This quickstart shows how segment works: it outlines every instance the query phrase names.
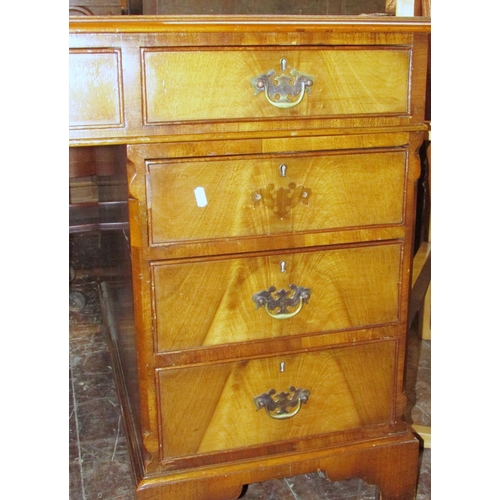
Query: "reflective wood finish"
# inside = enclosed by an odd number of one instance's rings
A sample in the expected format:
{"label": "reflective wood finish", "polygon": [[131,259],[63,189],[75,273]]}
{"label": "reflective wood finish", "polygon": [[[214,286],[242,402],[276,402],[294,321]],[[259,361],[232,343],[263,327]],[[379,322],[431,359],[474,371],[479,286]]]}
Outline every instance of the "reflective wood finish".
{"label": "reflective wood finish", "polygon": [[[278,234],[368,226],[396,226],[402,224],[407,165],[407,153],[404,149],[382,152],[378,149],[371,152],[322,155],[310,153],[306,156],[294,155],[221,158],[205,158],[200,161],[187,160],[146,162],[146,193],[151,207],[149,224],[152,246],[177,241],[255,236],[263,234]],[[378,210],[370,210],[374,204]]]}
{"label": "reflective wood finish", "polygon": [[[214,452],[232,451],[232,456],[251,457],[268,456],[290,449],[290,443],[294,441],[294,448],[308,447],[305,440],[313,436],[354,429],[391,423],[394,382],[395,342],[378,342],[372,344],[275,357],[214,364],[196,367],[163,369],[158,371],[161,405],[162,459],[170,462],[173,457],[206,454],[204,464],[228,460]],[[293,417],[281,420],[274,419],[262,411],[257,411],[253,399],[273,388],[277,393],[290,391],[290,387],[307,389],[310,393],[308,400]],[[200,395],[205,393],[211,396],[200,401]],[[182,402],[181,408],[174,402]],[[323,446],[316,441],[315,446]]]}
{"label": "reflective wood finish", "polygon": [[[401,280],[401,244],[389,244],[355,247],[327,247],[318,251],[284,251],[266,256],[254,255],[243,258],[155,263],[152,267],[152,279],[155,292],[153,312],[158,352],[198,347],[252,341],[295,335],[314,334],[379,325],[399,323],[399,284]],[[311,297],[294,317],[282,320],[275,319],[262,308],[257,309],[252,299],[254,294],[273,287],[290,291],[290,283],[311,289]],[[287,271],[282,272],[282,262]]]}
{"label": "reflective wood finish", "polygon": [[[187,121],[197,120],[264,119],[291,117],[306,117],[379,114],[407,114],[408,108],[410,50],[403,48],[366,48],[296,49],[287,48],[262,50],[252,47],[235,47],[226,49],[189,51],[189,49],[170,51],[163,49],[144,49],[141,53],[144,83],[145,123],[151,125],[180,120]],[[275,77],[295,71],[314,77],[314,83],[300,104],[285,110],[275,107],[267,101],[262,93],[254,95],[251,79],[272,70],[276,73]],[[286,70],[279,69],[281,60],[286,60]]]}
{"label": "reflective wood finish", "polygon": [[[179,16],[158,17],[140,16],[99,18],[81,16],[70,21],[70,59],[82,60],[82,52],[86,53],[85,64],[70,64],[70,116],[77,117],[82,109],[92,108],[101,120],[86,130],[79,121],[70,126],[70,137],[74,144],[94,144],[98,142],[145,143],[156,137],[184,134],[183,140],[193,141],[192,134],[213,138],[215,134],[233,133],[239,138],[248,138],[248,132],[278,131],[347,127],[371,127],[412,125],[423,129],[429,22],[418,18],[408,19],[402,24],[397,18],[304,16],[198,16],[194,18]],[[266,101],[263,95],[255,95],[250,79],[274,68],[279,70],[282,57],[289,59],[288,68],[315,75],[315,83],[301,104],[289,110],[277,110]],[[94,73],[97,83],[103,77],[103,89],[95,90],[91,99],[88,91],[77,93],[90,72]],[[100,107],[109,108],[108,100],[115,103],[110,116],[101,117]],[[123,123],[117,119],[121,108],[127,116]],[[108,127],[104,119],[113,119],[112,127]],[[176,64],[169,63],[169,58],[176,57]]]}
{"label": "reflective wood finish", "polygon": [[[108,321],[139,499],[236,499],[245,484],[322,470],[333,480],[358,477],[379,486],[385,499],[414,499],[419,444],[402,418],[407,402],[403,391],[416,181],[420,171],[417,153],[426,127],[423,121],[429,23],[424,20],[300,17],[213,17],[194,18],[83,19],[70,22],[72,111],[71,145],[126,144],[135,335],[121,332],[119,320]],[[252,88],[250,79],[279,65],[284,57],[289,67],[314,76],[313,85],[296,107],[278,109]],[[255,407],[253,399],[272,390],[296,392],[292,387],[308,390],[308,400],[291,419],[275,420]],[[255,293],[292,290],[291,284],[307,288],[306,302],[286,320],[255,306]],[[122,354],[132,345],[137,354],[137,370],[130,371]]]}
{"label": "reflective wood finish", "polygon": [[[120,329],[130,328],[133,333],[133,317],[131,306],[131,293],[123,287],[114,267],[96,267],[94,256],[98,234],[85,233],[74,238],[72,260],[77,269],[72,288],[83,293],[86,298],[86,306],[81,312],[70,312],[69,338],[70,356],[70,414],[69,499],[74,500],[83,500],[87,498],[119,498],[123,500],[133,500],[135,496],[135,486],[128,458],[127,445],[116,387],[112,374],[112,365],[104,331],[101,326],[102,318],[99,303],[99,284],[104,276],[113,283],[107,283],[106,294],[109,302],[122,312]],[[243,500],[261,500],[275,498],[282,500],[379,500],[379,489],[357,478],[336,482],[328,481],[322,471],[250,484],[244,491]],[[416,332],[413,328],[410,332],[409,353],[409,372],[406,378],[406,390],[409,395],[413,421],[426,425],[430,425],[430,367],[430,342],[419,340]],[[418,487],[416,500],[430,500],[430,449],[421,449]],[[133,357],[127,364],[135,362]],[[98,261],[102,266],[107,264]]]}

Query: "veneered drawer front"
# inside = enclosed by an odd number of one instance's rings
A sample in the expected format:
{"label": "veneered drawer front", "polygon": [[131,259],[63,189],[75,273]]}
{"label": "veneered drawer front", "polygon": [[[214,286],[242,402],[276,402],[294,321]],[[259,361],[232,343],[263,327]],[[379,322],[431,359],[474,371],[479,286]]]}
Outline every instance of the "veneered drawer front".
{"label": "veneered drawer front", "polygon": [[[152,263],[152,274],[154,291],[153,316],[155,320],[158,352],[235,343],[295,335],[331,331],[398,322],[401,244],[396,243],[318,251],[276,253],[271,255],[239,258],[223,258],[211,261],[198,261],[183,263]],[[268,295],[271,300],[279,300],[279,291],[288,297],[278,306],[270,301],[257,307],[258,299],[262,301]],[[294,292],[290,284],[310,290],[307,295],[299,296],[300,289]],[[293,317],[283,318],[286,313],[296,313]]]}
{"label": "veneered drawer front", "polygon": [[[259,49],[243,47],[239,48],[172,50],[160,48],[146,48],[142,50],[143,78],[144,122],[151,125],[179,121],[212,121],[234,119],[250,120],[285,117],[315,117],[359,115],[404,115],[408,113],[409,97],[410,52],[407,48],[385,47],[344,47],[324,49]],[[265,90],[257,91],[250,81],[254,78],[264,75],[273,70],[276,77],[291,77],[294,70],[314,80],[312,86],[307,87],[301,101],[293,107],[285,108],[277,107],[266,99]],[[273,101],[278,91],[269,85],[268,97]],[[300,87],[299,75],[284,83],[293,87],[296,82]],[[283,58],[287,61],[285,70],[280,69]],[[296,103],[300,94],[289,100]],[[286,100],[286,90],[283,86],[284,96]],[[274,86],[278,80],[272,80]]]}
{"label": "veneered drawer front", "polygon": [[[392,414],[394,382],[395,342],[375,343],[300,354],[178,369],[161,369],[158,374],[160,401],[163,459],[261,445],[368,426],[391,423]],[[292,417],[277,419],[267,414],[265,406],[258,410],[254,399],[274,389],[277,395],[270,394],[273,401],[280,392],[290,393],[289,400],[302,389],[307,401],[293,407],[293,402],[284,411],[289,415],[298,410]],[[276,415],[278,409],[272,410],[272,402],[268,407],[271,415]]]}
{"label": "veneered drawer front", "polygon": [[234,157],[230,159],[206,159],[198,161],[156,161],[147,163],[150,236],[152,245],[174,241],[188,241],[249,236],[315,230],[341,229],[382,225],[396,225],[402,223],[407,164],[407,152],[402,150],[384,152],[329,154],[303,156],[291,155],[278,155],[245,159]]}
{"label": "veneered drawer front", "polygon": [[70,129],[87,128],[85,129],[124,127],[124,113],[122,79],[121,54],[120,49],[71,49],[69,56],[69,123]]}

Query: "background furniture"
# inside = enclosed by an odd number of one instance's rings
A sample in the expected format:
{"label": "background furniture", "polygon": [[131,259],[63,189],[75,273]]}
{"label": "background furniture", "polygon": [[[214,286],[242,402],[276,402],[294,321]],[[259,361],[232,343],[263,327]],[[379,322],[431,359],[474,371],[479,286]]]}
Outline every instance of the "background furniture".
{"label": "background furniture", "polygon": [[69,15],[72,16],[88,15],[105,16],[128,14],[142,14],[142,0],[69,0]]}
{"label": "background furniture", "polygon": [[[431,226],[430,220],[431,184],[431,143],[429,135],[424,142],[421,153],[422,157],[423,174],[420,180],[422,190],[420,196],[421,202],[419,224],[416,244],[417,250],[413,260],[412,285],[409,320],[410,326],[415,319],[418,323],[417,329],[420,338],[424,340],[431,340],[431,238],[430,234]],[[414,424],[413,429],[417,432],[426,448],[431,448],[431,427]]]}
{"label": "background furniture", "polygon": [[[70,287],[78,272],[83,272],[85,267],[99,268],[109,266],[114,259],[114,253],[122,238],[123,232],[128,230],[127,184],[123,164],[125,159],[123,146],[99,146],[101,147],[69,148],[69,221],[70,249],[70,281],[69,308],[73,311],[79,311],[86,305],[86,299],[83,293]],[[94,258],[90,260],[87,255],[83,260],[78,255],[82,246],[82,239],[91,240]],[[91,245],[85,244],[86,249]]]}

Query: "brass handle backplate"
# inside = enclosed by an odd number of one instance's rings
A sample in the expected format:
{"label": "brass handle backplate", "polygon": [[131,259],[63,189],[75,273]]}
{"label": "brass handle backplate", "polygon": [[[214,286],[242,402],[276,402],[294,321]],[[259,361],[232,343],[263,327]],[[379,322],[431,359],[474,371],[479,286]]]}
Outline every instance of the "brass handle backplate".
{"label": "brass handle backplate", "polygon": [[[272,318],[279,319],[288,319],[298,314],[302,308],[303,303],[307,303],[311,295],[311,289],[292,284],[288,287],[293,291],[293,295],[289,297],[291,292],[283,289],[277,292],[275,287],[271,286],[268,290],[264,290],[253,295],[252,298],[258,309],[264,305],[266,311]],[[294,311],[288,311],[292,307],[297,307]],[[271,312],[276,310],[276,312]]]}
{"label": "brass handle backplate", "polygon": [[251,79],[251,83],[254,88],[254,96],[263,91],[268,102],[274,106],[280,108],[290,108],[299,104],[303,99],[305,92],[311,93],[311,87],[314,82],[314,77],[301,73],[295,69],[292,69],[289,75],[282,74],[281,76],[276,76],[276,72],[272,70]]}
{"label": "brass handle backplate", "polygon": [[254,398],[254,402],[258,410],[265,408],[267,414],[274,419],[287,419],[292,417],[298,413],[301,407],[302,403],[306,404],[310,395],[310,391],[305,389],[290,387],[288,392],[281,392],[277,395],[277,391],[273,389]]}
{"label": "brass handle backplate", "polygon": [[276,188],[274,184],[269,184],[254,191],[251,196],[255,206],[261,203],[270,210],[277,216],[282,219],[290,215],[291,211],[300,203],[308,205],[312,190],[301,185],[297,185],[292,182],[286,188],[282,187]]}

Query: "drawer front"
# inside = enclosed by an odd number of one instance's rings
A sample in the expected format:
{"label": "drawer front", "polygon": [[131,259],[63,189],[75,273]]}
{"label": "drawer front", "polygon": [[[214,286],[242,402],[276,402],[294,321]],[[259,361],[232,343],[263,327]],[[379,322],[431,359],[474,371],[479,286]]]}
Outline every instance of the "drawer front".
{"label": "drawer front", "polygon": [[344,153],[302,156],[294,155],[278,155],[245,159],[209,159],[197,161],[156,161],[147,163],[150,237],[151,244],[160,244],[172,241],[188,241],[261,235],[314,230],[341,229],[382,225],[397,225],[402,223],[407,165],[407,153],[403,150],[352,154]]}
{"label": "drawer front", "polygon": [[[407,114],[409,106],[410,51],[406,48],[384,47],[341,47],[325,49],[260,49],[244,48],[171,50],[148,48],[142,50],[144,115],[144,122],[151,125],[179,121],[212,121],[234,119],[250,120],[285,117],[315,117]],[[302,86],[302,81],[309,83]]]}
{"label": "drawer front", "polygon": [[[391,423],[394,387],[395,346],[393,342],[382,342],[309,353],[178,369],[159,370],[160,414],[163,459],[262,445],[369,426]],[[289,393],[287,404],[280,404],[278,396],[281,392]]]}
{"label": "drawer front", "polygon": [[180,263],[152,263],[152,273],[154,292],[153,315],[155,319],[157,348],[158,352],[234,343],[384,324],[398,322],[401,245],[397,243],[318,251],[276,253],[272,255]]}
{"label": "drawer front", "polygon": [[85,128],[86,129],[124,127],[124,115],[121,53],[120,49],[72,49],[69,55],[69,129]]}

